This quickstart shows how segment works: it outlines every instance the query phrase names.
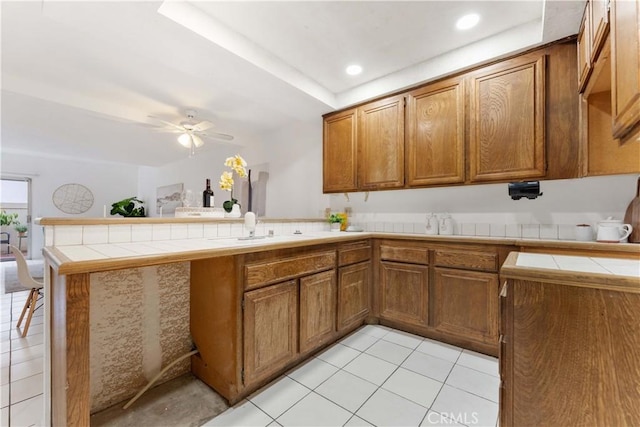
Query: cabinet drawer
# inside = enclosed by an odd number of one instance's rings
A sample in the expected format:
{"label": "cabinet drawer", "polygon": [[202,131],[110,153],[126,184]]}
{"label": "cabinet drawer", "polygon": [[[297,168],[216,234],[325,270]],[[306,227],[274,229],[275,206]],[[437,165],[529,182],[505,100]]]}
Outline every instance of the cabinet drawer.
{"label": "cabinet drawer", "polygon": [[461,250],[445,249],[437,249],[435,252],[435,265],[446,267],[453,267],[477,270],[490,271],[497,271],[498,265],[496,252],[472,251],[460,249]]}
{"label": "cabinet drawer", "polygon": [[325,252],[315,253],[303,256],[287,258],[279,260],[275,260],[253,264],[249,264],[245,266],[245,289],[253,289],[261,286],[286,280],[292,278],[314,273],[335,267],[336,257],[335,251],[327,251]]}
{"label": "cabinet drawer", "polygon": [[371,255],[371,247],[369,242],[354,242],[356,243],[347,244],[340,247],[338,253],[338,262],[339,266],[343,266],[360,262],[369,260]]}
{"label": "cabinet drawer", "polygon": [[395,261],[407,263],[428,265],[428,248],[401,246],[380,245],[380,257],[382,260]]}

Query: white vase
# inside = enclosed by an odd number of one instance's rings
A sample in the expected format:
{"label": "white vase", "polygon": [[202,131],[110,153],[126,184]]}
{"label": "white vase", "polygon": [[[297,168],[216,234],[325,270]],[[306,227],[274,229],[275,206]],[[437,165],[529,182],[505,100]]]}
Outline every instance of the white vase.
{"label": "white vase", "polygon": [[340,232],[341,227],[341,223],[331,223],[330,226],[330,231],[335,232]]}
{"label": "white vase", "polygon": [[225,217],[232,218],[240,218],[241,216],[240,204],[234,204],[232,207],[232,208],[231,212],[225,213]]}

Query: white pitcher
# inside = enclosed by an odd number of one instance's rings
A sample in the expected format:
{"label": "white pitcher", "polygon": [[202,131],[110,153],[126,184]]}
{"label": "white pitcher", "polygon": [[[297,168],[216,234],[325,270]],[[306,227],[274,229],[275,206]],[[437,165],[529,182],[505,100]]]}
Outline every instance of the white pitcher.
{"label": "white pitcher", "polygon": [[623,224],[621,220],[617,220],[609,217],[605,220],[603,220],[598,223],[597,236],[597,241],[600,242],[616,243],[621,242],[627,242],[629,236],[633,230],[632,226],[629,224]]}

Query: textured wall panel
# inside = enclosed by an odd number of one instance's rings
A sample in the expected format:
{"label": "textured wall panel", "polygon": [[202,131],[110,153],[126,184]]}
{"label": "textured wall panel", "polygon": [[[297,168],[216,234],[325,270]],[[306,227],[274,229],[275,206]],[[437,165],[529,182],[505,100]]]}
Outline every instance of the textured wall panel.
{"label": "textured wall panel", "polygon": [[[164,265],[91,274],[90,316],[91,411],[95,412],[131,397],[165,366],[181,355],[190,351],[192,344],[189,332],[189,263],[176,263]],[[166,373],[159,383],[173,378],[191,370],[188,358]]]}

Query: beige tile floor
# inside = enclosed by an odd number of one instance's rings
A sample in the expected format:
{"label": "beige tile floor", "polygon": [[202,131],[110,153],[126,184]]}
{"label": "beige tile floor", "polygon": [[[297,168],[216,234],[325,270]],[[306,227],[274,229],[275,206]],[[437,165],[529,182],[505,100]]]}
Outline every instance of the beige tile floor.
{"label": "beige tile floor", "polygon": [[[497,359],[442,343],[381,326],[364,327],[205,424],[209,426],[365,426],[427,426],[438,425],[497,426],[499,381]],[[28,292],[0,295],[0,370],[1,426],[43,426],[43,309],[36,311],[27,338],[22,338],[15,326]]]}
{"label": "beige tile floor", "polygon": [[362,328],[283,377],[208,422],[206,426],[406,426],[496,426],[498,413],[499,377],[497,359],[442,343],[380,326],[369,325]]}
{"label": "beige tile floor", "polygon": [[43,315],[43,308],[38,309],[34,314],[27,337],[21,338],[21,330],[15,327],[27,297],[29,291],[0,295],[0,426],[43,426],[43,356],[44,352]]}

